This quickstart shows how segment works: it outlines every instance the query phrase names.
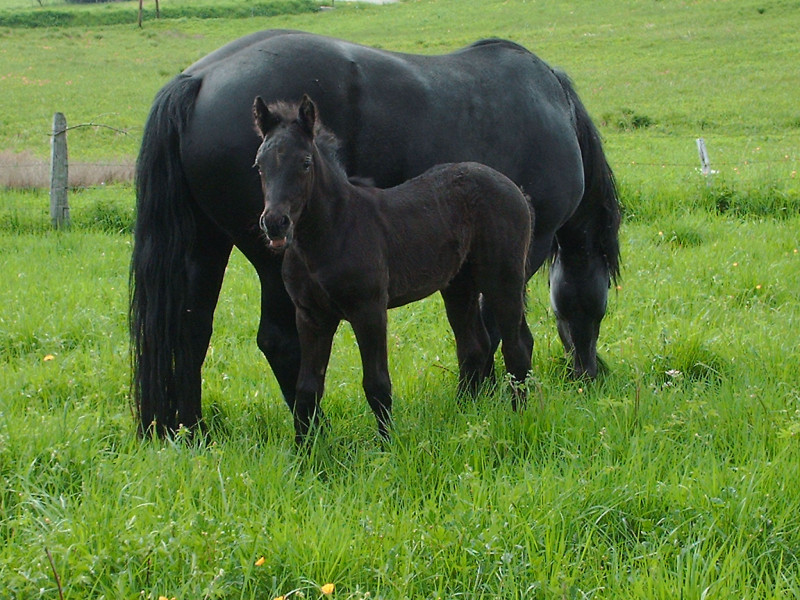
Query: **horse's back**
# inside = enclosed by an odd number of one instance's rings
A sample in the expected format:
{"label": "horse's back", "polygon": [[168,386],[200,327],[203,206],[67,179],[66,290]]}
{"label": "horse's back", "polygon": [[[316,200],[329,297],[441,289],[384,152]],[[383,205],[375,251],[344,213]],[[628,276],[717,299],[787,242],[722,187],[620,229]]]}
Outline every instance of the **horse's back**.
{"label": "horse's back", "polygon": [[251,164],[260,139],[253,130],[250,106],[258,94],[267,102],[296,99],[307,93],[315,100],[323,121],[340,138],[342,159],[349,174],[371,178],[380,188],[396,185],[439,163],[475,161],[489,165],[510,177],[535,199],[543,239],[548,239],[573,212],[583,194],[583,167],[569,100],[549,66],[519,45],[493,39],[441,56],[421,56],[390,52],[321,36],[297,32],[260,32],[232,43],[188,68],[186,74],[204,79],[183,146],[183,157],[194,191],[208,211],[218,212],[217,219],[231,231],[246,225],[235,221],[225,213],[235,202],[255,216],[261,202],[259,185]]}
{"label": "horse's back", "polygon": [[381,191],[381,210],[391,230],[386,238],[418,240],[419,245],[426,245],[425,239],[436,239],[441,246],[454,248],[462,262],[470,255],[480,255],[480,262],[497,264],[507,261],[525,261],[530,241],[535,211],[529,200],[517,185],[505,175],[483,164],[474,162],[438,164],[421,175],[393,188]]}
{"label": "horse's back", "polygon": [[471,217],[475,226],[485,225],[492,220],[503,219],[518,226],[520,235],[524,235],[525,219],[529,220],[533,209],[529,200],[518,186],[511,179],[500,172],[486,165],[472,161],[458,163],[449,163],[435,166],[419,176],[394,189],[403,191],[401,195],[413,203],[420,202],[417,190],[422,187],[434,190],[430,197],[440,205],[440,209]]}
{"label": "horse's back", "polygon": [[470,216],[470,235],[473,255],[477,262],[485,265],[491,270],[505,264],[513,269],[520,268],[520,275],[524,274],[524,268],[531,239],[535,210],[529,199],[513,181],[498,171],[480,163],[464,162],[447,166],[451,187],[442,191],[454,210]]}

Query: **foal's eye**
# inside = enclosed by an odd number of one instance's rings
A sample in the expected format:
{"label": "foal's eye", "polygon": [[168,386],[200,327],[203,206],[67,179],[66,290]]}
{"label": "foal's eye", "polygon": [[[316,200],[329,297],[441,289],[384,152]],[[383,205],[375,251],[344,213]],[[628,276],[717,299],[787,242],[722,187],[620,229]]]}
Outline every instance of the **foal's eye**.
{"label": "foal's eye", "polygon": [[309,171],[312,165],[312,157],[311,155],[307,155],[304,159],[303,164],[302,162],[302,167],[305,172]]}

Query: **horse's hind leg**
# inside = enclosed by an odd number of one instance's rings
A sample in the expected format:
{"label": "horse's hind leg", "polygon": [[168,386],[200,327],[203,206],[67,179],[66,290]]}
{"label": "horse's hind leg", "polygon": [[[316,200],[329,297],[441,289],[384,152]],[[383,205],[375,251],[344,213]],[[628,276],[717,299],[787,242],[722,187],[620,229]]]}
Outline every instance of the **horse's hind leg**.
{"label": "horse's hind leg", "polygon": [[[516,384],[523,384],[531,368],[531,362],[533,339],[525,319],[524,288],[524,278],[521,273],[516,276],[510,273],[505,276],[493,277],[493,282],[483,288],[487,305],[495,316],[502,341],[501,347],[507,371]],[[524,391],[515,388],[512,405],[515,410],[519,401],[524,399]]]}
{"label": "horse's hind leg", "polygon": [[391,425],[392,398],[391,393],[391,382],[388,367],[388,358],[386,337],[387,327],[387,314],[385,308],[376,307],[363,309],[356,315],[352,315],[350,321],[358,343],[362,361],[363,375],[363,388],[369,404],[377,420],[379,434],[384,439],[388,439]]}
{"label": "horse's hind leg", "polygon": [[454,279],[449,286],[441,291],[449,321],[454,333],[459,370],[459,379],[458,390],[460,394],[476,395],[481,384],[493,368],[490,337],[482,320],[479,303],[479,295],[469,275],[461,274]]}
{"label": "horse's hind leg", "polygon": [[569,247],[560,244],[550,272],[550,291],[551,305],[556,316],[559,334],[566,351],[572,356],[574,372],[577,377],[586,376],[592,378],[596,377],[598,370],[596,347],[601,323],[606,311],[609,282],[609,271],[605,260],[599,253],[589,254],[582,250],[576,252],[567,248],[586,246],[573,244]]}
{"label": "horse's hind leg", "polygon": [[177,425],[193,429],[201,422],[201,370],[208,348],[212,332],[213,318],[232,244],[217,228],[198,215],[196,221],[198,236],[204,242],[194,247],[187,258],[188,285],[184,311],[181,317],[180,329],[185,335],[185,352],[176,352],[175,363]]}

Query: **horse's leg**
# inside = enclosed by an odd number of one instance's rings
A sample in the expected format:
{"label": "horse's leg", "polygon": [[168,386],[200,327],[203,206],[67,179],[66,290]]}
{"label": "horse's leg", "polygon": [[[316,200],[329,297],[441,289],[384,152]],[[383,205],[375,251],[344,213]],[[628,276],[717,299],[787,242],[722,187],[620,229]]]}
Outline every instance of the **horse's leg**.
{"label": "horse's leg", "polygon": [[582,157],[584,177],[584,190],[578,206],[567,222],[556,231],[557,247],[554,262],[550,270],[551,304],[557,317],[559,334],[568,352],[572,354],[575,376],[596,377],[598,368],[596,349],[601,322],[606,312],[608,291],[611,281],[617,277],[619,270],[619,246],[618,231],[621,219],[621,210],[615,179],[603,151],[601,139],[583,104],[565,74],[554,71],[571,103],[574,111],[576,131]]}
{"label": "horse's leg", "polygon": [[391,422],[392,399],[391,392],[391,382],[388,368],[387,339],[387,313],[384,307],[362,309],[357,315],[353,315],[350,320],[359,346],[363,371],[363,388],[368,402],[376,418],[379,433],[383,439],[388,439]]}
{"label": "horse's leg", "polygon": [[573,235],[569,240],[569,244],[562,244],[564,233],[558,232],[559,245],[555,259],[550,269],[550,293],[551,305],[556,316],[559,335],[566,350],[572,356],[574,373],[578,377],[586,376],[592,378],[596,377],[598,369],[596,347],[602,319],[605,315],[610,277],[607,262],[601,254],[588,251],[592,246],[588,242],[576,243]]}
{"label": "horse's leg", "polygon": [[201,371],[212,333],[213,317],[233,243],[212,223],[199,214],[194,218],[198,239],[204,242],[192,248],[186,260],[188,281],[185,308],[181,316],[180,331],[184,332],[185,352],[176,353],[175,366],[177,425],[193,429],[201,422],[202,415],[201,400]]}
{"label": "horse's leg", "polygon": [[301,445],[306,439],[310,429],[317,426],[322,420],[322,412],[319,405],[324,391],[325,376],[330,356],[333,338],[338,325],[338,320],[319,318],[319,315],[310,316],[306,311],[298,310],[296,320],[302,356],[292,409],[294,421],[296,445]]}
{"label": "horse's leg", "polygon": [[257,337],[258,346],[266,358],[276,378],[289,409],[294,413],[295,399],[295,391],[297,383],[301,357],[294,305],[286,292],[281,275],[280,259],[271,256],[269,261],[259,265],[257,269],[261,285],[261,314]]}
{"label": "horse's leg", "polygon": [[[526,280],[531,278],[534,273],[538,270],[551,254],[552,242],[552,236],[543,235],[539,235],[532,238],[528,254],[525,275]],[[486,302],[482,302],[481,311],[483,320],[490,337],[491,342],[490,351],[487,368],[491,370],[491,374],[494,375],[493,363],[495,353],[500,344],[501,338],[501,332],[494,314]],[[527,323],[525,327],[527,330]]]}
{"label": "horse's leg", "polygon": [[495,366],[495,354],[500,343],[501,335],[494,314],[485,305],[481,295],[480,314],[484,329],[488,333],[489,346],[483,370],[483,377],[489,380],[493,385],[496,381]]}
{"label": "horse's leg", "polygon": [[459,370],[458,394],[476,395],[480,386],[487,375],[487,368],[493,369],[490,338],[481,316],[478,293],[468,275],[460,275],[446,288],[441,291],[449,321],[454,333]]}
{"label": "horse's leg", "polygon": [[[520,273],[508,272],[504,274],[502,267],[497,267],[483,285],[485,301],[495,317],[502,340],[501,347],[507,370],[516,384],[523,384],[531,368],[531,359],[533,344],[533,339],[525,319],[524,286],[524,276]],[[517,387],[514,391],[512,406],[516,410],[518,402],[524,400],[524,391]]]}

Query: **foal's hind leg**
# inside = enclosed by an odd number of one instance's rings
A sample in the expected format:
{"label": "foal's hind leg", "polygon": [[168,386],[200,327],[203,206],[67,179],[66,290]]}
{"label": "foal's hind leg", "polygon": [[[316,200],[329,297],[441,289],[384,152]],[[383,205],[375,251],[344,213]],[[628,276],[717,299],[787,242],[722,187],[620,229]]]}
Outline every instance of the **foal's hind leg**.
{"label": "foal's hind leg", "polygon": [[[502,341],[502,351],[505,362],[506,368],[516,384],[523,384],[531,368],[531,359],[533,343],[533,339],[525,319],[524,292],[524,277],[509,276],[505,278],[499,277],[494,284],[486,286],[484,294],[487,304],[495,316]],[[516,409],[519,400],[524,400],[524,392],[515,389],[511,405]]]}
{"label": "foal's hind leg", "polygon": [[[539,269],[551,254],[552,238],[545,235],[537,235],[532,238],[526,261],[525,272],[525,281],[529,280],[534,273]],[[501,339],[501,333],[494,314],[490,306],[485,302],[483,302],[481,312],[483,320],[485,324],[491,340],[491,353],[489,359],[488,367],[493,375],[493,359]],[[527,328],[527,324],[523,322],[524,327],[530,340],[530,345],[532,349],[533,341]],[[521,335],[526,335],[525,331],[521,331]]]}
{"label": "foal's hind leg", "polygon": [[391,393],[391,383],[388,367],[388,358],[386,337],[387,333],[387,313],[384,306],[361,309],[357,314],[351,314],[350,321],[358,343],[362,361],[363,377],[363,388],[369,404],[377,420],[379,435],[388,440],[391,423],[392,398]]}
{"label": "foal's hind leg", "polygon": [[493,366],[490,338],[482,319],[480,311],[478,292],[468,275],[461,274],[449,286],[441,291],[449,321],[455,337],[457,357],[459,366],[459,394],[467,393],[474,396]]}

